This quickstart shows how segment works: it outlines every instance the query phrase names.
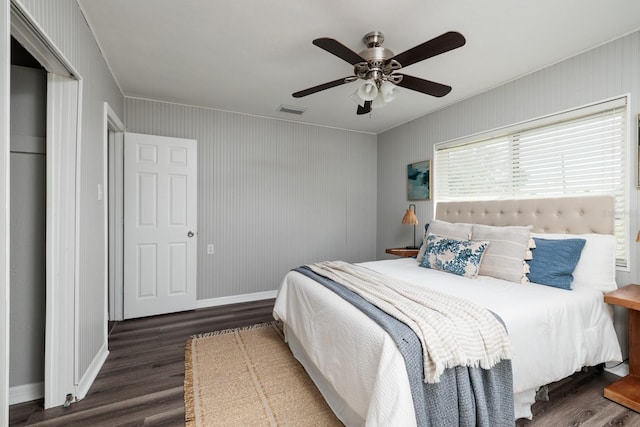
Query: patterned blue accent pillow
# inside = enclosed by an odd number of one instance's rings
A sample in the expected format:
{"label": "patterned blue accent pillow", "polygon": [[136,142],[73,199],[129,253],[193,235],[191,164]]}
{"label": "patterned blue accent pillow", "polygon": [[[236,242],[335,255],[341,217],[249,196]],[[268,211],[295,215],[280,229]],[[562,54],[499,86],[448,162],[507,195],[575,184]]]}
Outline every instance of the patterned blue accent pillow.
{"label": "patterned blue accent pillow", "polygon": [[481,261],[489,242],[485,241],[474,241],[460,240],[442,237],[434,234],[429,234],[425,242],[426,246],[425,252],[420,264],[421,267],[435,269],[470,278],[477,277]]}
{"label": "patterned blue accent pillow", "polygon": [[557,240],[538,238],[533,237],[537,247],[532,250],[533,255],[533,259],[528,261],[530,269],[528,276],[530,282],[570,290],[573,279],[573,273],[580,258],[582,250],[586,244],[586,239],[555,239]]}

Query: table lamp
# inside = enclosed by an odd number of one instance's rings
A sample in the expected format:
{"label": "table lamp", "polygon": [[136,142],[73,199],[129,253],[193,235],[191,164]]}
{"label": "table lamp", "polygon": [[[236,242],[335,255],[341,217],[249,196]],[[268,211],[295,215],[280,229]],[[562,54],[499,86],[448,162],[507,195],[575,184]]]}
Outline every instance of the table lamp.
{"label": "table lamp", "polygon": [[416,225],[418,224],[418,220],[415,214],[415,204],[410,204],[402,220],[402,224],[409,224],[414,226],[414,233],[413,246],[407,246],[406,249],[417,249],[416,242]]}

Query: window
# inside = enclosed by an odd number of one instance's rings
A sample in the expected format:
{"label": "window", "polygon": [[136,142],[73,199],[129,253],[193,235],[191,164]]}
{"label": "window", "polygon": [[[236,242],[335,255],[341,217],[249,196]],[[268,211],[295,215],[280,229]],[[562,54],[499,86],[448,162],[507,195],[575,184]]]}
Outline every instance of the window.
{"label": "window", "polygon": [[628,238],[626,219],[627,190],[626,133],[626,97],[548,117],[487,134],[461,140],[435,145],[434,196],[437,201],[463,201],[518,198],[551,197],[567,195],[612,194],[616,199],[615,226],[618,266],[626,266]]}

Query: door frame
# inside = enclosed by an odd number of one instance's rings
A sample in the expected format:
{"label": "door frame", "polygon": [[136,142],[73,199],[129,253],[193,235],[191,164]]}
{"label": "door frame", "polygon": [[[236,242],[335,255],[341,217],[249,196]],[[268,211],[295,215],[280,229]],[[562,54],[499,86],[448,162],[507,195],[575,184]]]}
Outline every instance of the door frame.
{"label": "door frame", "polygon": [[10,0],[11,33],[47,71],[47,181],[46,304],[45,363],[44,395],[46,408],[63,405],[69,394],[75,400],[78,379],[78,305],[77,300],[79,281],[79,229],[78,215],[80,192],[80,165],[82,94],[83,81],[80,75],[33,18],[17,0]]}
{"label": "door frame", "polygon": [[0,172],[1,176],[0,193],[0,342],[0,392],[0,425],[8,425],[9,419],[9,356],[10,290],[10,227],[9,223],[10,201],[10,171],[9,167],[10,147],[10,34],[10,7],[8,2],[1,2],[0,7],[0,17],[1,45],[0,52],[2,52],[0,75],[0,128]]}
{"label": "door frame", "polygon": [[[105,223],[105,266],[109,266],[105,271],[105,301],[107,305],[105,312],[108,316],[104,328],[108,328],[108,320],[118,321],[123,320],[123,245],[122,236],[117,232],[123,228],[123,208],[122,203],[124,195],[122,186],[124,174],[123,164],[124,156],[124,137],[125,127],[123,123],[107,102],[104,102],[103,153],[104,162],[103,167],[104,173],[103,182],[108,183],[104,192],[104,218],[109,218]],[[114,141],[109,141],[109,131],[114,133]],[[109,331],[105,331],[107,340]],[[116,217],[112,214],[108,211],[114,212]]]}

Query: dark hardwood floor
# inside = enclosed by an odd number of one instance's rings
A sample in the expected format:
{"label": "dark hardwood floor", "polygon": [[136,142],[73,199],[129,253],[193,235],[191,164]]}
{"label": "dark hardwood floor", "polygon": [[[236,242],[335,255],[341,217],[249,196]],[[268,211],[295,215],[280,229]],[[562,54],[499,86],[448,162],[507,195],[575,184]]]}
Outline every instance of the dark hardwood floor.
{"label": "dark hardwood floor", "polygon": [[605,398],[603,394],[603,388],[619,379],[618,376],[594,367],[589,369],[585,372],[578,372],[570,377],[547,386],[549,400],[536,402],[531,409],[534,415],[532,420],[521,419],[516,422],[517,427],[577,426],[590,427],[617,426],[640,426],[640,414]]}
{"label": "dark hardwood floor", "polygon": [[75,426],[97,425],[102,426],[131,426],[154,425],[179,426],[184,424],[183,380],[184,376],[184,348],[186,340],[192,335],[231,328],[246,326],[273,320],[272,313],[274,299],[216,307],[180,313],[117,322],[111,331],[109,339],[109,356],[85,399],[75,403],[67,408],[58,407],[43,411],[42,401],[38,401],[10,406],[10,425]]}
{"label": "dark hardwood floor", "polygon": [[[10,406],[10,425],[73,426],[133,426],[152,425],[179,426],[184,424],[183,384],[184,372],[184,343],[191,335],[264,322],[272,320],[273,299],[197,310],[161,316],[117,322],[111,331],[109,342],[110,354],[88,395],[82,401],[74,403],[67,409],[61,407],[43,411],[42,400]],[[612,374],[594,368],[549,386],[549,401],[538,402],[533,406],[534,420],[517,420],[516,427],[553,426],[640,426],[640,415],[604,398],[602,394],[603,387],[619,378]]]}

